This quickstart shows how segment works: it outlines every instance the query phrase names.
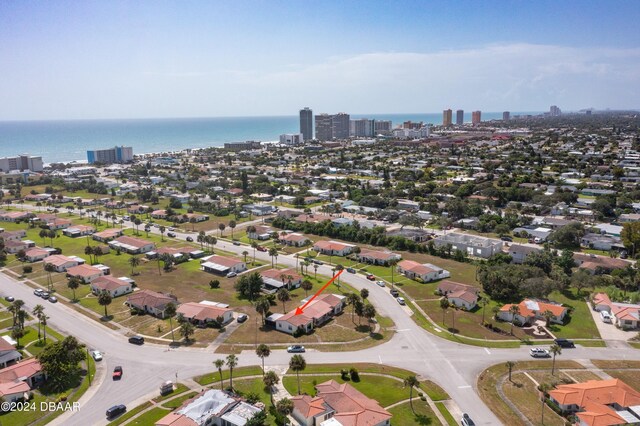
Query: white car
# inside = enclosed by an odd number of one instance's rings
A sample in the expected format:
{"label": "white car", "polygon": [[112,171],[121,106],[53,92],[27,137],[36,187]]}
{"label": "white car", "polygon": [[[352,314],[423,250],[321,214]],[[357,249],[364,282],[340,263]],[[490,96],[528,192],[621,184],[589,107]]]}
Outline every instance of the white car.
{"label": "white car", "polygon": [[550,357],[550,354],[548,350],[543,348],[531,348],[530,351],[530,356],[534,357],[535,358],[545,358]]}
{"label": "white car", "polygon": [[396,299],[399,304],[401,305],[405,305],[406,303],[404,298],[402,297],[397,297]]}
{"label": "white car", "polygon": [[377,280],[379,281],[376,281],[376,284],[381,287],[385,287],[385,282],[381,280]]}
{"label": "white car", "polygon": [[100,351],[96,350],[92,351],[91,350],[91,355],[95,361],[100,361],[104,358],[103,357]]}
{"label": "white car", "polygon": [[603,322],[606,323],[612,323],[612,317],[610,313],[606,311],[601,311],[600,314],[600,316]]}
{"label": "white car", "polygon": [[235,272],[230,272],[225,276],[228,278],[232,278],[237,276],[237,273]]}

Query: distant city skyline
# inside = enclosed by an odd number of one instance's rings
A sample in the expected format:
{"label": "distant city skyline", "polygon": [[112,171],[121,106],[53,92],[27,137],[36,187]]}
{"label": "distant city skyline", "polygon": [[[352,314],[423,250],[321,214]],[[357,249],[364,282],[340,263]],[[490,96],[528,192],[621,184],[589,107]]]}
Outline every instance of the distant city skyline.
{"label": "distant city skyline", "polygon": [[359,2],[328,1],[312,5],[295,2],[202,2],[172,3],[143,1],[75,2],[63,0],[55,2],[0,2],[0,95],[0,120],[113,119],[208,117],[291,116],[306,104],[316,112],[328,111],[378,112],[441,111],[448,108],[470,111],[548,111],[551,104],[566,110],[640,109],[640,34],[635,27],[640,18],[640,2],[565,1],[512,2],[506,1],[427,3],[419,1],[369,2],[365,12]]}

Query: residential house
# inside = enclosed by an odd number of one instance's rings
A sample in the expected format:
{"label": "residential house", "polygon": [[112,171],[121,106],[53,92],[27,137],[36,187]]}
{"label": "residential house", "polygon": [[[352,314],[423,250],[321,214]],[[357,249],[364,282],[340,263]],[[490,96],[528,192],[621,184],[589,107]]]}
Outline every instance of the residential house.
{"label": "residential house", "polygon": [[245,426],[249,420],[262,410],[255,406],[242,401],[239,397],[234,396],[227,392],[216,389],[210,389],[200,393],[194,397],[185,401],[180,407],[159,420],[155,422],[155,426]]}
{"label": "residential house", "polygon": [[615,237],[609,236],[596,233],[586,233],[582,238],[581,236],[580,245],[587,248],[599,250],[608,251],[615,247],[617,249],[624,249],[620,237]]}
{"label": "residential house", "polygon": [[298,395],[291,398],[294,408],[292,415],[301,425],[310,426],[336,426],[340,425],[357,426],[389,426],[392,415],[380,406],[378,402],[367,397],[348,383],[341,384],[332,380],[315,385],[316,393],[315,398],[308,395]]}
{"label": "residential house", "polygon": [[541,251],[542,249],[538,247],[522,245],[518,244],[512,244],[509,248],[508,252],[512,259],[512,263],[519,264],[523,264],[527,257],[532,253],[536,253]]}
{"label": "residential house", "polygon": [[450,233],[445,235],[440,236],[433,240],[436,247],[444,247],[451,246],[452,251],[459,250],[464,252],[470,256],[484,258],[488,258],[502,251],[503,242],[501,240],[483,237],[468,234]]}
{"label": "residential house", "polygon": [[30,212],[18,211],[12,211],[10,212],[0,212],[0,221],[11,222],[18,222],[30,219],[34,215]]}
{"label": "residential house", "polygon": [[67,276],[79,278],[83,283],[90,283],[94,280],[104,275],[104,271],[98,267],[83,264],[75,266],[66,269]]}
{"label": "residential house", "polygon": [[165,219],[167,216],[166,210],[162,209],[158,209],[160,210],[155,210],[150,214],[152,218],[157,219]]}
{"label": "residential house", "polygon": [[199,302],[201,303],[191,302],[181,304],[177,310],[178,316],[195,324],[202,325],[206,325],[209,323],[220,320],[220,324],[227,324],[233,320],[233,312],[227,305],[209,302]]}
{"label": "residential house", "polygon": [[314,243],[313,250],[318,252],[322,254],[334,256],[345,256],[351,253],[355,245],[333,241],[329,241],[321,240]]}
{"label": "residential house", "polygon": [[72,221],[68,219],[60,218],[55,217],[51,220],[47,221],[46,226],[51,230],[56,230],[65,229],[71,226],[72,225]]}
{"label": "residential house", "polygon": [[280,241],[289,246],[300,247],[304,246],[310,243],[312,241],[308,237],[302,234],[298,233],[289,233],[280,239]]}
{"label": "residential house", "polygon": [[616,269],[624,269],[632,265],[632,263],[626,260],[594,255],[595,254],[574,253],[573,257],[574,261],[579,268],[586,270],[592,273],[609,273]]}
{"label": "residential house", "polygon": [[297,273],[295,269],[288,268],[286,269],[270,269],[259,272],[264,282],[265,291],[270,292],[274,292],[285,286],[289,290],[300,287],[303,277]]}
{"label": "residential house", "polygon": [[424,282],[427,282],[450,277],[450,272],[434,265],[429,263],[421,264],[417,262],[409,260],[403,260],[397,264],[397,268],[398,272],[405,275],[407,278],[414,279],[419,279]]}
{"label": "residential house", "polygon": [[9,240],[10,241],[5,241],[4,246],[4,251],[9,254],[15,254],[21,251],[21,250],[25,250],[25,251],[29,248],[29,244],[27,242],[23,241],[19,241]]}
{"label": "residential house", "polygon": [[155,244],[152,242],[146,240],[128,236],[123,235],[113,240],[108,243],[111,248],[115,250],[121,250],[126,252],[130,254],[139,254],[149,252],[155,248]]}
{"label": "residential house", "polygon": [[565,414],[575,414],[579,420],[576,424],[584,426],[640,424],[640,393],[619,379],[612,378],[607,380],[591,380],[581,383],[559,385],[549,392],[549,397]]}
{"label": "residential house", "polygon": [[35,357],[31,359],[11,365],[0,370],[0,397],[6,402],[10,402],[18,400],[24,397],[24,394],[29,392],[34,388],[44,381],[45,375],[39,362]]}
{"label": "residential house", "polygon": [[399,236],[413,241],[417,243],[428,241],[431,237],[430,233],[425,230],[416,228],[405,227],[386,231],[386,235],[390,237],[394,237]]}
{"label": "residential house", "polygon": [[94,240],[102,242],[108,242],[123,235],[122,229],[114,228],[109,228],[99,232],[95,233],[91,236]]}
{"label": "residential house", "polygon": [[[276,330],[293,335],[300,333],[309,333],[314,327],[322,325],[336,315],[343,311],[345,304],[345,296],[333,294],[321,294],[305,307],[302,314],[295,315],[295,310],[283,315],[279,314],[273,318]],[[306,299],[301,302],[306,303]]]}
{"label": "residential house", "polygon": [[49,251],[36,247],[26,250],[25,255],[26,260],[30,262],[36,262],[42,260],[50,255]]}
{"label": "residential house", "polygon": [[90,287],[93,294],[98,295],[103,291],[109,292],[112,298],[114,298],[129,293],[133,292],[133,286],[130,280],[125,280],[108,275],[104,275],[94,279],[90,283]]}
{"label": "residential house", "polygon": [[63,232],[64,235],[70,237],[74,238],[89,235],[94,233],[96,229],[92,226],[84,225],[74,225],[65,229]]}
{"label": "residential house", "polygon": [[213,255],[202,259],[206,261],[200,264],[203,271],[223,275],[232,272],[239,273],[247,269],[246,264],[241,260],[235,258]]}
{"label": "residential house", "polygon": [[614,318],[614,322],[617,327],[623,329],[636,329],[640,328],[640,305],[634,304],[612,303],[611,308],[611,312]]}
{"label": "residential house", "polygon": [[321,214],[315,213],[311,213],[313,214],[302,214],[295,217],[295,221],[298,222],[303,223],[307,222],[312,223],[320,223],[326,221],[331,221],[332,217],[328,215]]}
{"label": "residential house", "polygon": [[166,306],[170,303],[178,304],[177,299],[173,296],[149,290],[141,290],[134,293],[128,297],[125,304],[132,308],[145,312],[160,318],[165,318],[165,312]]}
{"label": "residential house", "polygon": [[597,293],[593,295],[591,302],[592,306],[594,310],[599,312],[604,311],[611,313],[611,308],[612,302],[609,297],[606,293]]}
{"label": "residential house", "polygon": [[69,268],[79,265],[80,263],[77,258],[73,258],[62,255],[51,255],[44,259],[44,265],[50,264],[54,266],[56,272],[65,272]]}
{"label": "residential house", "polygon": [[0,338],[0,368],[4,368],[22,359],[22,355],[17,351],[15,347],[6,340],[4,338]]}
{"label": "residential house", "polygon": [[447,298],[448,302],[454,306],[471,310],[477,305],[479,295],[479,291],[476,287],[446,280],[439,283],[437,288],[437,292]]}
{"label": "residential house", "polygon": [[[515,314],[515,321],[523,325],[531,325],[535,320],[544,319],[544,312],[549,311],[554,315],[550,318],[550,322],[562,324],[567,313],[567,309],[560,304],[549,302],[545,302],[532,299],[525,299],[517,305],[519,309],[519,313]],[[507,322],[512,322],[513,315],[510,311],[510,309],[513,304],[505,304],[500,309],[497,315],[498,318]]]}
{"label": "residential house", "polygon": [[398,261],[401,259],[401,255],[387,250],[372,250],[363,248],[360,252],[355,255],[359,262],[367,263],[377,265],[388,265],[389,262],[394,261]]}
{"label": "residential house", "polygon": [[249,239],[264,240],[268,240],[271,236],[271,234],[275,231],[272,227],[259,225],[254,227],[256,231],[250,232],[249,231],[247,235]]}

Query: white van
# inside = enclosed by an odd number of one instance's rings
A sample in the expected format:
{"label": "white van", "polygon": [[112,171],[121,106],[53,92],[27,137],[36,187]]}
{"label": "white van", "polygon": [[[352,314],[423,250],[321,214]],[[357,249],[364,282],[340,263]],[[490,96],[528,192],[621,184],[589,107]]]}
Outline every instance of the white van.
{"label": "white van", "polygon": [[600,316],[603,322],[606,323],[612,323],[612,316],[606,311],[601,311],[600,314]]}

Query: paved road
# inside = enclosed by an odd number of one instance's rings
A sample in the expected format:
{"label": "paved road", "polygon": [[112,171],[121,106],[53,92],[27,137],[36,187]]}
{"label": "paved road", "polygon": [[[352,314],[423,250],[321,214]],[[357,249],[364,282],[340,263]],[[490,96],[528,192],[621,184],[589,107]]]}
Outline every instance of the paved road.
{"label": "paved road", "polygon": [[[166,380],[179,380],[212,371],[212,361],[223,356],[201,348],[183,348],[168,350],[166,346],[147,344],[139,347],[128,343],[123,335],[100,325],[62,304],[51,304],[33,295],[32,288],[0,273],[0,296],[10,294],[25,301],[27,309],[31,309],[38,303],[45,304],[50,324],[66,334],[74,335],[89,346],[105,353],[105,359],[100,363],[97,384],[81,399],[80,411],[62,416],[53,424],[76,425],[105,425],[104,413],[107,407],[124,402],[130,409],[157,394],[159,384]],[[467,412],[481,425],[500,425],[499,421],[480,399],[475,390],[477,375],[488,366],[500,362],[529,359],[528,348],[508,349],[488,349],[457,344],[437,337],[420,328],[384,288],[379,287],[360,275],[344,273],[340,277],[356,289],[369,288],[369,299],[381,314],[389,317],[395,322],[397,331],[391,341],[375,347],[354,352],[324,352],[310,351],[305,354],[308,363],[370,362],[387,364],[411,370],[440,384],[458,404],[463,411]],[[604,348],[579,348],[564,351],[559,359],[613,359],[638,358],[637,352],[630,348],[617,348],[611,351]],[[267,360],[266,365],[287,365],[291,356],[282,350],[275,350]],[[259,365],[259,360],[252,351],[245,351],[239,357],[240,365]],[[240,253],[248,248],[220,241],[215,247],[231,252]],[[123,379],[117,382],[111,381],[110,374],[116,364],[124,367]],[[278,263],[293,266],[296,262],[295,258],[280,254]],[[324,275],[331,275],[331,268],[322,264],[318,272]],[[257,252],[257,257],[269,263],[270,259],[267,253]],[[178,234],[179,239],[187,235]]]}

